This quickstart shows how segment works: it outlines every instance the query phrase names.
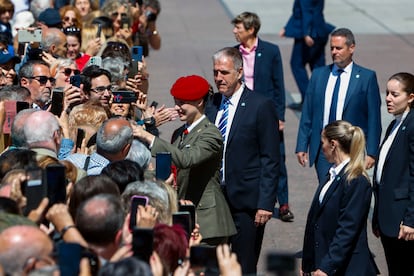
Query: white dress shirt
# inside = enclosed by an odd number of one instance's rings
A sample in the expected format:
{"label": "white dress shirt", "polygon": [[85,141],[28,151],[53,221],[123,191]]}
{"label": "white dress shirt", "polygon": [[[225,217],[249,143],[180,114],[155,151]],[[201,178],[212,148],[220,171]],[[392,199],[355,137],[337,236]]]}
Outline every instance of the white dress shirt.
{"label": "white dress shirt", "polygon": [[319,203],[322,203],[324,197],[327,191],[331,185],[334,181],[336,177],[347,164],[349,163],[350,159],[351,158],[347,158],[337,166],[333,166],[329,169],[330,177],[329,181],[324,185],[319,195]]}

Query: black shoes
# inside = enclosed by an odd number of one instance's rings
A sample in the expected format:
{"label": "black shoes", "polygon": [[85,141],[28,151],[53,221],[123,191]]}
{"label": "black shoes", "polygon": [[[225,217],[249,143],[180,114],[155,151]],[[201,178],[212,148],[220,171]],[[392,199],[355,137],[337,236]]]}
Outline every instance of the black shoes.
{"label": "black shoes", "polygon": [[288,109],[289,108],[296,111],[301,111],[302,109],[302,104],[301,102],[299,103],[293,103],[288,105]]}
{"label": "black shoes", "polygon": [[292,212],[290,210],[288,204],[283,204],[279,209],[279,217],[282,221],[287,222],[292,222],[294,218],[294,216]]}

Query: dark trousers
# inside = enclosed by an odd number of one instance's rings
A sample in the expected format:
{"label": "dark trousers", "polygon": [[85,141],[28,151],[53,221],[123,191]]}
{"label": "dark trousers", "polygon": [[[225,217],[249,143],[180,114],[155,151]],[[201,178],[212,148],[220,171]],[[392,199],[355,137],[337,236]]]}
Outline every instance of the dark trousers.
{"label": "dark trousers", "polygon": [[414,275],[414,241],[407,241],[398,239],[394,237],[388,237],[381,234],[381,240],[384,250],[388,268],[388,276],[410,276]]}
{"label": "dark trousers", "polygon": [[314,44],[312,47],[308,47],[305,42],[303,38],[295,39],[294,42],[290,63],[292,72],[302,97],[302,102],[303,102],[305,94],[309,81],[308,72],[306,66],[308,63],[311,71],[315,68],[325,65],[325,46],[327,42],[328,38],[325,38],[314,38]]}
{"label": "dark trousers", "polygon": [[232,213],[235,225],[237,230],[237,234],[231,237],[230,240],[232,251],[237,254],[237,258],[242,268],[243,275],[248,274],[256,274],[257,268],[257,264],[260,254],[265,227],[266,226],[260,226],[256,227],[254,221],[255,216],[255,212],[247,213],[249,212],[243,212],[237,211]]}

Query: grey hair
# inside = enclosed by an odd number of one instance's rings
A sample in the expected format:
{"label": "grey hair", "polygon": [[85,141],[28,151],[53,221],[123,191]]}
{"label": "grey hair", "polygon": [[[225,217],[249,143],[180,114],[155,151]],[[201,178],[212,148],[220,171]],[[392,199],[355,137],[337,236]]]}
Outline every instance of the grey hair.
{"label": "grey hair", "polygon": [[111,80],[116,83],[120,81],[123,81],[125,77],[124,73],[124,69],[129,66],[128,65],[121,57],[113,57],[115,58],[109,57],[107,57],[103,59],[102,64],[102,68],[110,72],[111,74],[112,79]]}
{"label": "grey hair", "polygon": [[226,47],[216,52],[213,56],[213,61],[215,62],[222,59],[222,58],[227,57],[232,59],[234,65],[234,69],[237,71],[241,68],[243,68],[243,60],[239,50],[237,48],[231,47]]}
{"label": "grey hair", "polygon": [[[24,124],[24,135],[26,139],[26,143],[29,145],[34,143],[43,142],[48,142],[52,140],[54,135],[55,131],[60,130],[60,126],[58,121],[54,115],[46,111],[37,111],[29,116]],[[45,112],[50,114],[47,116],[41,116]]]}
{"label": "grey hair", "polygon": [[24,101],[28,98],[30,97],[30,91],[25,87],[24,87],[17,85],[13,85],[9,86],[4,86],[0,91],[0,100],[3,101],[11,100],[16,101]]}
{"label": "grey hair", "polygon": [[47,52],[48,52],[50,48],[53,44],[55,45],[59,45],[61,42],[61,38],[58,34],[57,36],[57,31],[59,31],[59,29],[55,28],[48,28],[50,29],[46,32],[45,32],[41,42],[43,50]]}
{"label": "grey hair", "polygon": [[103,122],[97,133],[96,144],[98,149],[110,154],[115,154],[119,152],[127,145],[132,143],[133,137],[133,132],[131,126],[123,126],[118,133],[105,133],[106,124],[111,121],[116,120],[120,120],[120,118],[112,118]]}
{"label": "grey hair", "polygon": [[141,166],[141,168],[145,170],[148,166],[150,162],[152,157],[151,153],[148,149],[143,143],[136,139],[135,138],[132,142],[131,147],[125,159],[128,159],[137,163]]}
{"label": "grey hair", "polygon": [[148,180],[143,181],[136,181],[128,184],[125,189],[121,196],[123,205],[126,212],[129,212],[131,200],[132,196],[137,195],[146,196],[150,199],[148,203],[152,206],[160,213],[158,218],[160,223],[170,224],[171,220],[171,211],[170,207],[169,198],[167,191],[163,186],[155,182]]}
{"label": "grey hair", "polygon": [[22,147],[27,146],[26,143],[26,137],[24,131],[24,124],[29,115],[39,110],[33,109],[24,109],[19,112],[15,117],[12,124],[11,129],[11,134],[12,144],[17,147]]}

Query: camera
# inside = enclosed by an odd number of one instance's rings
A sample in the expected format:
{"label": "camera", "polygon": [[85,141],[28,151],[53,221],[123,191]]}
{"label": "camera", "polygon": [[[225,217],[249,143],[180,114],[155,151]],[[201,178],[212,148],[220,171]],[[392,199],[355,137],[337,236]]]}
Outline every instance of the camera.
{"label": "camera", "polygon": [[146,14],[147,20],[148,22],[155,21],[156,21],[157,17],[157,14],[152,12],[148,10],[147,12],[146,10]]}

